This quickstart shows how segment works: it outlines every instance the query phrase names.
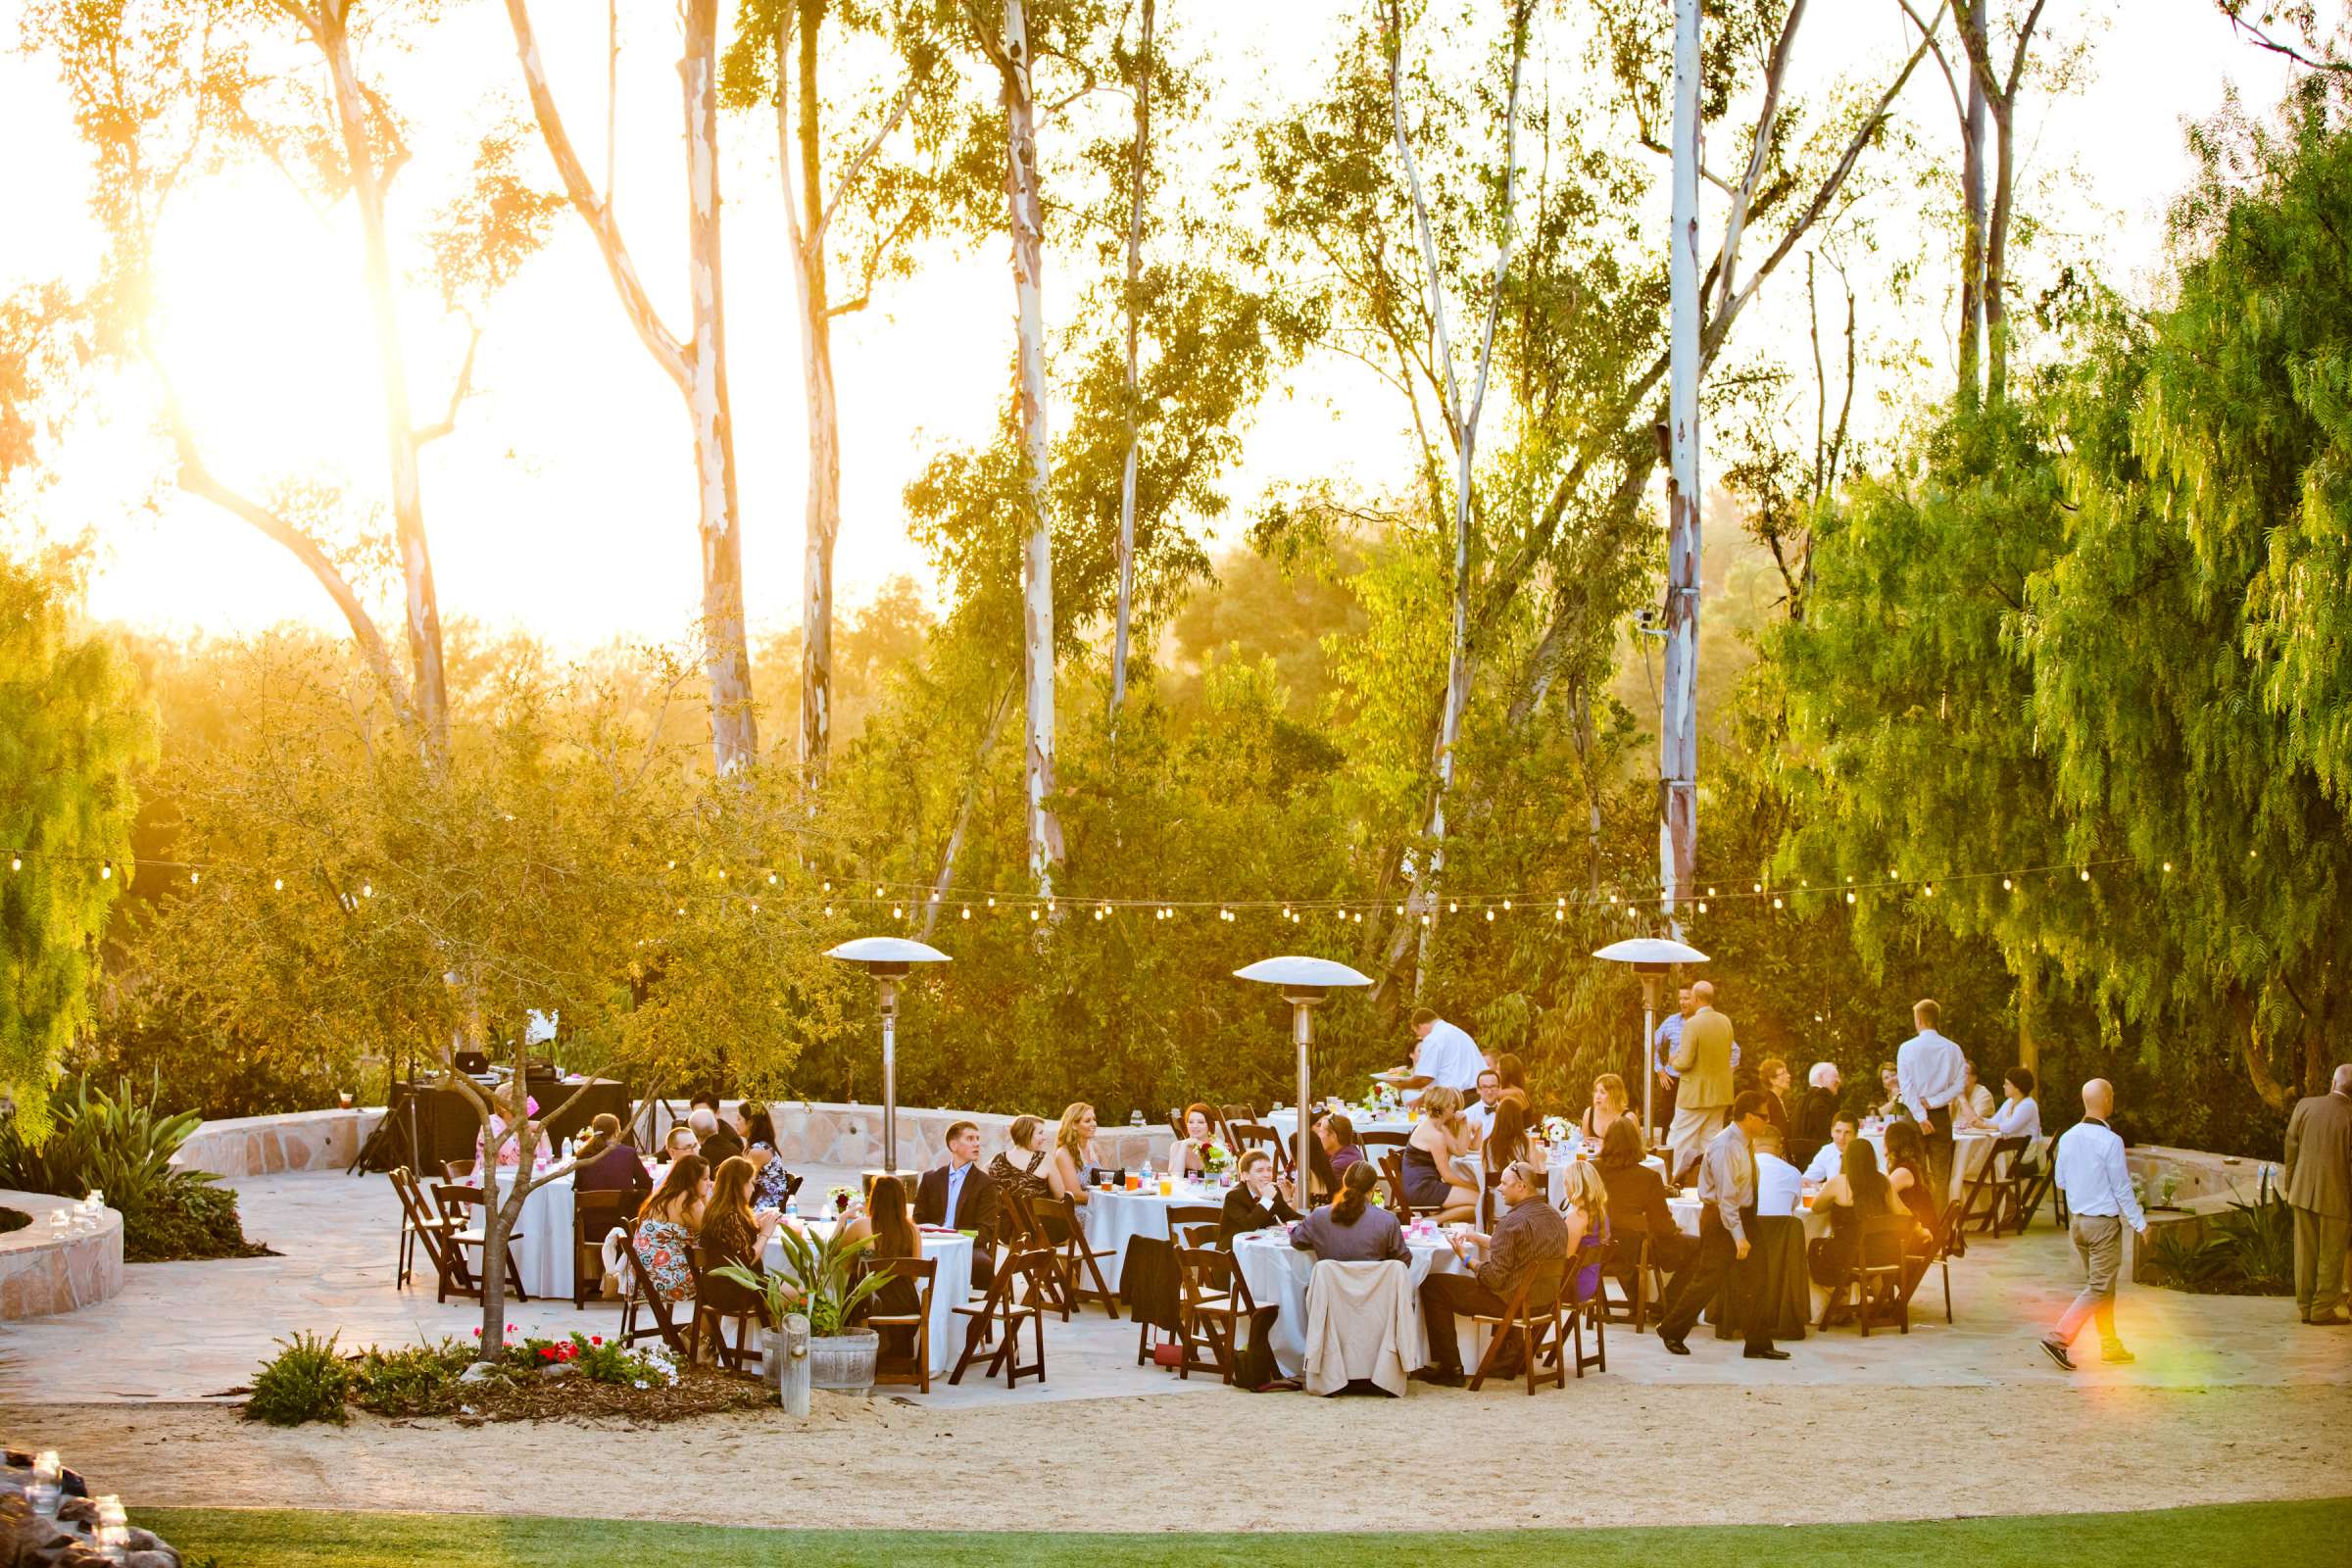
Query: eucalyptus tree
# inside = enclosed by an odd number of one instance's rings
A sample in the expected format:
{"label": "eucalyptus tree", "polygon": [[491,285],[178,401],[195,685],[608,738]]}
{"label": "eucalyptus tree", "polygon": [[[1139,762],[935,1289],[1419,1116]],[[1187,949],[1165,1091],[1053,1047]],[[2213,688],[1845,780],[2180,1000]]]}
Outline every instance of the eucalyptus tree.
{"label": "eucalyptus tree", "polygon": [[597,244],[624,314],[652,359],[677,387],[690,426],[702,595],[701,627],[713,767],[722,777],[750,768],[758,761],[758,734],[747,634],[736,456],[726,365],[719,178],[717,0],[687,0],[681,8],[682,51],[679,63],[686,154],[689,331],[682,339],[663,321],[630,256],[609,189],[600,193],[589,178],[558,104],[529,13],[528,0],[505,0],[533,117],[567,200]]}
{"label": "eucalyptus tree", "polygon": [[840,414],[833,360],[834,322],[867,309],[880,282],[910,268],[910,249],[942,220],[941,159],[954,148],[956,74],[942,56],[949,39],[938,0],[890,0],[878,5],[833,0],[746,0],[722,73],[728,108],[772,104],[799,327],[808,462],[805,514],[799,759],[807,788],[821,790],[829,761],[835,715],[833,558],[842,523]]}

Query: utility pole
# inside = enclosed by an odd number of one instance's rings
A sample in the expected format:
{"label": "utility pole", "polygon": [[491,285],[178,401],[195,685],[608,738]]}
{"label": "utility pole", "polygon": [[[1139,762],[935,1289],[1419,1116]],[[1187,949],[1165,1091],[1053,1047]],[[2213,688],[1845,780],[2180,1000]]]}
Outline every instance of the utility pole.
{"label": "utility pole", "polygon": [[1683,903],[1690,897],[1694,870],[1696,815],[1695,684],[1700,594],[1699,420],[1698,408],[1700,274],[1698,247],[1700,0],[1675,0],[1676,23],[1672,160],[1672,231],[1670,243],[1670,450],[1668,570],[1659,768],[1659,867],[1662,912],[1675,935],[1680,933]]}

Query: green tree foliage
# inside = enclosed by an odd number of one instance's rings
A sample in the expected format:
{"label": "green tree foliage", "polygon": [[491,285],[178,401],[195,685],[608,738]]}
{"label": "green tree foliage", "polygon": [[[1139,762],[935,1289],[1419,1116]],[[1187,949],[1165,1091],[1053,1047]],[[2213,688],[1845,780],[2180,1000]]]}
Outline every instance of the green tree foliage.
{"label": "green tree foliage", "polygon": [[37,1147],[48,1128],[49,1084],[89,1018],[97,944],[110,910],[131,877],[130,831],[136,808],[132,774],[153,746],[151,721],[121,654],[106,641],[74,631],[69,612],[70,585],[63,563],[25,564],[0,556],[0,1090],[14,1100],[17,1133]]}

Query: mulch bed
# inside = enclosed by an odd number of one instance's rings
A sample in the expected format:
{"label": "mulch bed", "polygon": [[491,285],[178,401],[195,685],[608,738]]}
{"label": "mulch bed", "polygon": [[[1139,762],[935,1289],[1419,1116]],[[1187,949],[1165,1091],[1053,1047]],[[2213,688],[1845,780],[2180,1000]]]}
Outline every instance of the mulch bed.
{"label": "mulch bed", "polygon": [[596,1383],[582,1378],[487,1380],[458,1388],[452,1417],[459,1425],[477,1426],[493,1422],[561,1420],[573,1418],[634,1426],[651,1426],[737,1409],[777,1408],[776,1393],[755,1378],[700,1367],[684,1369],[676,1387],[657,1386],[641,1390],[627,1385]]}

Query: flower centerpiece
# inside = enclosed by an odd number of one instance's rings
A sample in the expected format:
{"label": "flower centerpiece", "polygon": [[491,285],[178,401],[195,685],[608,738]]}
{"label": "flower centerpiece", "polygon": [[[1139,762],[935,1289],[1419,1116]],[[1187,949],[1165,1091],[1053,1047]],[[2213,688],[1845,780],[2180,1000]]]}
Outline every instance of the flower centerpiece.
{"label": "flower centerpiece", "polygon": [[1212,1177],[1221,1176],[1232,1167],[1233,1159],[1232,1152],[1221,1144],[1211,1141],[1203,1144],[1200,1152],[1204,1175]]}
{"label": "flower centerpiece", "polygon": [[846,1215],[849,1211],[857,1196],[855,1189],[845,1185],[837,1185],[830,1188],[829,1193],[836,1213]]}
{"label": "flower centerpiece", "polygon": [[1572,1125],[1566,1118],[1555,1115],[1544,1118],[1543,1125],[1543,1136],[1547,1143],[1564,1143],[1570,1138]]}

